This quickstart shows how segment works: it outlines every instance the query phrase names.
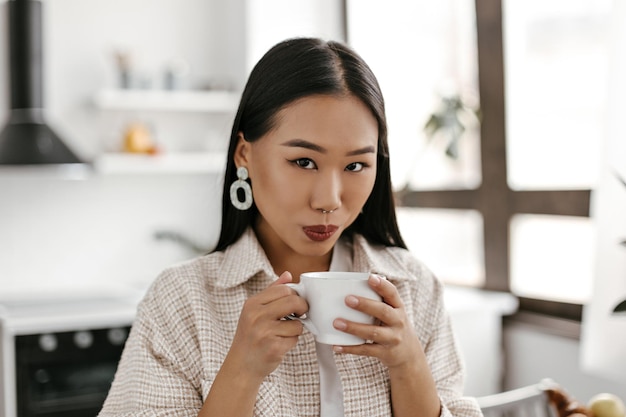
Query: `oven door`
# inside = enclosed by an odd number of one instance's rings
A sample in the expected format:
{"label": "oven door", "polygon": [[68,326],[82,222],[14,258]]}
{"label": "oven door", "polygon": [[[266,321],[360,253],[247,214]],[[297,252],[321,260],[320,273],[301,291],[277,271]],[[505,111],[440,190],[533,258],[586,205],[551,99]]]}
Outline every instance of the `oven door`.
{"label": "oven door", "polygon": [[15,341],[17,404],[18,417],[45,417],[60,416],[67,417],[95,417],[100,410],[110,388],[130,327],[115,328],[16,336]]}

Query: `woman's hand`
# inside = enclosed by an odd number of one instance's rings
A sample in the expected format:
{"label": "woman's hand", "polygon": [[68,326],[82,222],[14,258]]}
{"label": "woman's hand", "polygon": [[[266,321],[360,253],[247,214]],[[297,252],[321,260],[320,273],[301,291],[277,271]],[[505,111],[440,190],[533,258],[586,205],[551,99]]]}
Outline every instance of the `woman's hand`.
{"label": "woman's hand", "polygon": [[306,313],[308,305],[294,290],[283,284],[293,281],[290,272],[285,272],[273,283],[261,292],[249,298],[244,304],[231,347],[213,383],[201,410],[198,416],[252,416],[258,391],[263,379],[281,363],[285,354],[297,344],[298,336],[302,334],[303,326],[298,320],[283,320],[283,317],[293,313],[300,315]]}
{"label": "woman's hand", "polygon": [[297,295],[295,291],[284,284],[293,281],[290,272],[284,272],[278,279],[263,291],[249,298],[244,304],[233,341],[227,359],[239,364],[241,371],[253,377],[262,379],[273,371],[281,362],[285,354],[297,344],[298,338],[303,332],[303,324],[296,320],[283,320],[284,317],[293,313],[301,315],[308,311],[308,306],[305,300]]}
{"label": "woman's hand", "polygon": [[346,305],[374,317],[379,324],[373,325],[356,323],[339,318],[334,321],[335,328],[373,342],[355,346],[335,346],[335,351],[378,358],[389,370],[393,416],[399,417],[419,415],[424,416],[436,416],[440,414],[441,407],[436,387],[421,344],[409,320],[398,292],[393,283],[372,274],[369,279],[369,285],[382,297],[383,301],[376,301],[361,297],[351,296],[346,297]]}
{"label": "woman's hand", "polygon": [[345,353],[376,357],[391,370],[404,366],[414,366],[423,356],[421,344],[408,318],[397,290],[392,283],[375,275],[371,275],[369,279],[369,286],[383,298],[382,302],[355,296],[348,296],[345,301],[348,306],[374,317],[379,324],[372,325],[356,323],[339,318],[334,321],[335,328],[373,342],[355,346],[335,346],[335,351]]}

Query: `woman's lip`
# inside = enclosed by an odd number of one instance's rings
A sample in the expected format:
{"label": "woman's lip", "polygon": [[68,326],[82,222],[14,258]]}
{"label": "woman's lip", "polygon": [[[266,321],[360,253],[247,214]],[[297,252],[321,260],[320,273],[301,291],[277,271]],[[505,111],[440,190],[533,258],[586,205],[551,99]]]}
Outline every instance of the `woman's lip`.
{"label": "woman's lip", "polygon": [[314,241],[323,241],[329,238],[338,230],[338,226],[334,225],[315,225],[313,226],[306,226],[302,228],[304,232],[308,238]]}

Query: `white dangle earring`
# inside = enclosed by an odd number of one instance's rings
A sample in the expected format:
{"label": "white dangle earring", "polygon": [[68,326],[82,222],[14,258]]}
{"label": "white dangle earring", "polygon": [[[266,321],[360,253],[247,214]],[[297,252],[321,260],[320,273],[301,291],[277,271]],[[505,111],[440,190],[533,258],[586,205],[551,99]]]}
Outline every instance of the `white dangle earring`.
{"label": "white dangle earring", "polygon": [[[236,208],[240,210],[245,210],[249,209],[252,205],[253,201],[252,192],[250,185],[245,181],[248,177],[248,172],[247,168],[242,166],[237,169],[237,175],[238,179],[233,182],[230,188],[230,197],[232,205]],[[243,190],[244,196],[244,201],[240,201],[238,193],[239,189]]]}

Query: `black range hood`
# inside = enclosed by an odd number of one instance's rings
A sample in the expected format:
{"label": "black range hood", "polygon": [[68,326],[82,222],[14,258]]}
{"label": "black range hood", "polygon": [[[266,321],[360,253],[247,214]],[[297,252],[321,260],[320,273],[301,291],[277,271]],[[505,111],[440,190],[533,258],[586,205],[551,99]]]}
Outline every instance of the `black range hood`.
{"label": "black range hood", "polygon": [[0,165],[27,165],[81,163],[80,159],[66,146],[58,135],[45,123],[43,105],[42,25],[42,4],[40,0],[7,0],[8,18],[10,101],[9,117],[6,125],[0,131]]}

